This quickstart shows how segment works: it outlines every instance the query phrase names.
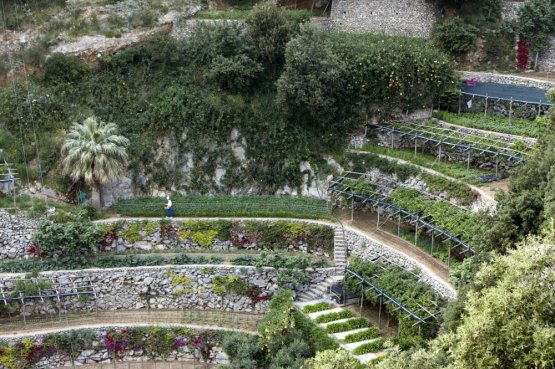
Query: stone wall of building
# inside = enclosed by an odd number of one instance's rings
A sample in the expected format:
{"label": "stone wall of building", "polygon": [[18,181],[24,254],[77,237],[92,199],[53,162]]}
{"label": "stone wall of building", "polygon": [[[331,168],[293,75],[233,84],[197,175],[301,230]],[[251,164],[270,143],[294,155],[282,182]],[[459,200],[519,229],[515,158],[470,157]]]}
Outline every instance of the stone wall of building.
{"label": "stone wall of building", "polygon": [[28,217],[25,213],[17,212],[12,214],[6,211],[0,209],[0,260],[24,257],[29,246],[30,246],[32,233],[38,228],[39,220]]}
{"label": "stone wall of building", "polygon": [[336,31],[363,32],[368,32],[377,34],[396,35],[427,38],[431,37],[432,30],[435,23],[439,18],[439,10],[432,1],[422,0],[333,0],[331,13],[332,29]]}

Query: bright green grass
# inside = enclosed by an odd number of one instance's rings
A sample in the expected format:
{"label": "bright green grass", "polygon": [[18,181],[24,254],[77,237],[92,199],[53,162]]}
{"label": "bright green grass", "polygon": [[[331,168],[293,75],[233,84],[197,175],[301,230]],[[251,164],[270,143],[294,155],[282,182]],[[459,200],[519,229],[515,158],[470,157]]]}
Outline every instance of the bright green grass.
{"label": "bright green grass", "polygon": [[311,305],[308,305],[303,308],[303,312],[308,314],[311,313],[327,310],[331,309],[333,307],[330,303],[322,301]]}
{"label": "bright green grass", "polygon": [[[172,197],[174,217],[286,217],[312,219],[331,219],[331,212],[325,200],[305,197],[249,196],[177,196]],[[143,217],[158,217],[165,216],[166,199],[161,197],[146,197],[121,200],[112,207],[122,216]]]}
{"label": "bright green grass", "polygon": [[441,111],[432,113],[434,117],[449,123],[462,126],[490,131],[502,133],[536,138],[540,136],[541,132],[541,124],[537,121],[532,121],[524,119],[517,119],[513,118],[509,124],[509,118],[500,116],[491,115],[485,116],[481,113],[463,113],[459,114]]}
{"label": "bright green grass", "polygon": [[432,169],[447,176],[458,179],[466,183],[478,185],[482,183],[479,176],[491,176],[495,172],[472,168],[467,169],[466,165],[455,163],[450,163],[438,162],[436,156],[431,155],[418,152],[415,157],[413,149],[392,149],[379,146],[373,143],[364,144],[363,150],[372,153],[386,155],[395,158],[401,159],[414,164]]}

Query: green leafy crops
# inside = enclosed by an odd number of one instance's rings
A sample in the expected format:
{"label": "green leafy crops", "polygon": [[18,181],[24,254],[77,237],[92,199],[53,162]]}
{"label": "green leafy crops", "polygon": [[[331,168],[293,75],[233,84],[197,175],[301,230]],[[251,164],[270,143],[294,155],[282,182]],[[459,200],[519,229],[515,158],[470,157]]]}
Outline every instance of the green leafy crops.
{"label": "green leafy crops", "polygon": [[373,143],[365,144],[363,149],[368,152],[385,155],[395,158],[401,159],[417,165],[430,168],[445,175],[462,181],[471,184],[479,184],[483,183],[480,179],[481,176],[491,176],[493,172],[489,171],[471,168],[467,169],[466,165],[455,163],[446,163],[437,161],[437,157],[429,154],[418,153],[414,156],[414,150],[407,149],[405,150],[392,150],[392,149],[379,146]]}
{"label": "green leafy crops", "polygon": [[[426,182],[429,191],[437,194],[444,192],[448,193],[450,198],[454,198],[464,205],[470,204],[474,200],[474,195],[470,187],[464,183],[452,180],[441,176],[428,173],[413,165],[399,163],[391,159],[383,158],[376,154],[368,153],[351,152],[346,154],[345,158],[349,163],[352,171],[359,172],[366,172],[374,168],[385,174],[395,174],[400,181],[404,181],[411,177],[419,177]],[[373,193],[376,189],[376,186],[371,184],[362,185],[353,180],[345,180],[343,184],[349,184],[354,191],[361,194]]]}
{"label": "green leafy crops", "polygon": [[360,317],[358,318],[351,319],[345,322],[337,323],[332,323],[326,327],[326,331],[330,334],[338,333],[356,329],[369,327],[369,323],[367,319]]}
{"label": "green leafy crops", "polygon": [[380,331],[378,328],[372,327],[364,331],[359,332],[348,335],[345,338],[345,343],[351,343],[378,338],[380,335]]}
{"label": "green leafy crops", "polygon": [[382,339],[364,344],[358,347],[353,350],[353,354],[357,355],[361,355],[369,353],[373,353],[382,350],[386,341]]}
{"label": "green leafy crops", "polygon": [[476,232],[478,227],[478,222],[476,218],[472,213],[460,210],[448,203],[424,199],[417,191],[409,189],[397,188],[390,196],[389,201],[394,204],[410,212],[420,214],[424,216],[430,215],[435,225],[455,236],[460,236],[466,240],[470,240]]}
{"label": "green leafy crops", "polygon": [[[174,217],[290,217],[312,219],[327,219],[331,217],[331,213],[325,201],[313,198],[297,197],[250,196],[184,196],[182,197],[172,197]],[[164,198],[144,197],[146,198],[124,199],[114,205],[113,209],[123,216],[146,217],[159,217],[165,215],[166,200]]]}
{"label": "green leafy crops", "polygon": [[343,310],[339,312],[335,312],[319,316],[315,319],[315,322],[320,324],[342,319],[351,318],[353,315],[351,311],[347,310]]}
{"label": "green leafy crops", "polygon": [[308,314],[321,311],[328,310],[332,308],[332,304],[331,304],[327,302],[319,302],[314,304],[305,306],[303,309],[303,312]]}
{"label": "green leafy crops", "polygon": [[536,138],[540,136],[541,132],[541,127],[539,121],[532,121],[524,119],[515,119],[514,117],[510,123],[508,117],[495,116],[493,115],[485,116],[481,113],[464,113],[458,114],[442,111],[432,113],[434,117],[443,121],[457,125],[473,128],[509,134]]}
{"label": "green leafy crops", "polygon": [[180,254],[176,256],[149,255],[147,256],[131,255],[121,256],[113,255],[91,258],[83,256],[76,256],[57,259],[39,259],[35,258],[22,260],[11,260],[0,263],[0,272],[16,273],[29,272],[35,270],[40,272],[54,270],[72,270],[92,268],[110,268],[169,265],[204,264],[220,264],[222,259],[216,256],[208,258],[203,256],[192,257],[185,254]]}

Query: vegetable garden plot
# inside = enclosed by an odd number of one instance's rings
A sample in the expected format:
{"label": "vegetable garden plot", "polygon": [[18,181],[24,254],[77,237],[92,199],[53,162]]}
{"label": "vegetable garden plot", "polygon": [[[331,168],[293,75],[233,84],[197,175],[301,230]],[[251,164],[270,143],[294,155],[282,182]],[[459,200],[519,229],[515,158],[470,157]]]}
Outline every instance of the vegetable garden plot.
{"label": "vegetable garden plot", "polygon": [[[363,194],[358,193],[352,189],[349,185],[343,183],[344,177],[332,182],[327,191],[334,193],[352,200],[352,206],[354,210],[354,201],[363,205],[368,204],[376,208],[380,208],[382,213],[386,214],[386,220],[397,219],[398,227],[401,221],[415,226],[417,232],[423,230],[430,234],[433,238],[438,237],[443,241],[449,241],[452,245],[449,249],[449,260],[452,249],[460,249],[464,255],[474,254],[476,250],[466,242],[461,239],[461,235],[466,234],[463,230],[455,228],[459,219],[453,220],[455,216],[444,209],[439,210],[434,218],[432,214],[422,212],[425,209],[436,210],[432,207],[428,207],[421,209],[408,209],[395,203],[398,202],[404,205],[403,198],[392,197],[388,194],[368,191]],[[453,230],[457,229],[457,233],[452,232],[435,224],[439,220]],[[418,192],[414,191],[417,196],[411,195],[415,202],[419,200]],[[378,228],[380,224],[380,212],[378,212]],[[427,200],[431,203],[435,203],[433,200]],[[459,212],[461,215],[466,213]],[[406,191],[406,189],[397,189]]]}
{"label": "vegetable garden plot", "polygon": [[440,148],[457,150],[470,153],[471,151],[482,155],[486,155],[498,159],[504,159],[519,163],[523,161],[530,155],[532,148],[527,146],[521,142],[506,142],[492,138],[461,132],[453,128],[442,127],[436,123],[431,121],[422,124],[410,123],[395,123],[388,125],[370,125],[371,129],[387,133],[391,135],[396,134],[401,138],[406,138],[412,141],[420,143],[431,143]]}

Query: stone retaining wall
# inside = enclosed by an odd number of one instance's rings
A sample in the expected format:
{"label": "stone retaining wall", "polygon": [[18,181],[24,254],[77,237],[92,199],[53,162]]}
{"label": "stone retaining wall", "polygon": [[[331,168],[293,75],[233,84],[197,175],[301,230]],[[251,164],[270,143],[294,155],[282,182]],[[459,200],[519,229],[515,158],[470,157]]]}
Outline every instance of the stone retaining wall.
{"label": "stone retaining wall", "polygon": [[[128,350],[121,352],[115,357],[114,353],[109,351],[100,344],[103,336],[112,329],[124,330],[125,329],[131,329],[134,327],[123,326],[121,327],[112,326],[106,327],[87,329],[87,331],[92,331],[98,339],[90,343],[92,348],[80,351],[74,358],[73,363],[69,355],[60,352],[59,350],[49,357],[41,358],[33,368],[38,369],[47,369],[61,367],[70,367],[83,365],[106,364],[117,362],[179,361],[200,361],[198,365],[200,367],[202,362],[199,353],[189,349],[187,345],[178,348],[169,353],[168,357],[156,357],[148,356],[142,349]],[[209,363],[225,364],[230,360],[220,347],[216,346],[211,349],[210,356],[208,360]],[[50,334],[29,334],[24,337],[30,339],[40,345]],[[10,346],[20,342],[21,337],[16,338],[3,338],[1,341],[7,342]],[[187,328],[199,334],[205,332],[220,332],[207,329],[199,330],[192,328]],[[0,369],[7,369],[7,367],[0,365]]]}
{"label": "stone retaining wall", "polygon": [[555,81],[549,81],[525,77],[525,76],[506,75],[502,74],[483,72],[476,72],[462,71],[460,73],[462,80],[471,79],[477,79],[481,82],[497,83],[502,84],[506,84],[518,86],[529,87],[533,87],[543,89],[555,88]]}
{"label": "stone retaining wall", "polygon": [[372,261],[381,256],[386,258],[395,264],[409,270],[418,270],[418,279],[423,282],[429,285],[436,291],[443,296],[449,298],[456,298],[456,292],[453,288],[439,279],[429,271],[421,268],[417,263],[406,256],[373,240],[350,229],[346,229],[345,234],[345,241],[351,254],[358,256],[367,261]]}
{"label": "stone retaining wall", "polygon": [[7,259],[11,259],[24,257],[29,246],[30,246],[32,233],[37,229],[40,222],[36,219],[29,218],[25,213],[19,212],[12,214],[0,209],[0,260]]}
{"label": "stone retaining wall", "polygon": [[[60,306],[55,299],[42,301],[38,300],[26,301],[24,306],[14,307],[14,313],[23,313],[27,315],[38,315],[42,314],[55,315],[61,310],[62,313],[118,310],[157,309],[174,309],[223,310],[228,311],[264,313],[267,308],[267,300],[256,301],[247,296],[230,294],[222,297],[215,293],[212,284],[215,276],[236,276],[249,286],[258,288],[257,296],[269,296],[278,290],[278,277],[279,271],[273,268],[262,268],[219,265],[187,265],[179,266],[145,267],[109,269],[93,269],[69,271],[53,271],[40,273],[39,277],[46,277],[54,281],[54,285],[61,292],[74,290],[73,283],[79,284],[89,280],[96,293],[96,299],[92,297],[86,298],[77,296],[63,297]],[[331,276],[341,274],[342,270],[334,268],[324,268],[309,271],[311,285],[299,287],[299,291],[303,291]],[[25,274],[2,274],[0,278],[0,287],[8,291],[14,287],[13,278],[23,279]]]}
{"label": "stone retaining wall", "polygon": [[[511,110],[512,112],[512,117],[517,118],[532,120],[538,117],[546,116],[552,107],[548,105],[536,103],[529,104],[521,102],[517,102],[513,101],[512,108],[510,101],[491,98],[487,98],[487,114],[508,117]],[[461,112],[484,113],[486,109],[486,97],[463,94],[461,97],[460,110]],[[457,111],[458,106],[452,106],[450,110],[453,111]],[[469,101],[472,101],[469,108]]]}

